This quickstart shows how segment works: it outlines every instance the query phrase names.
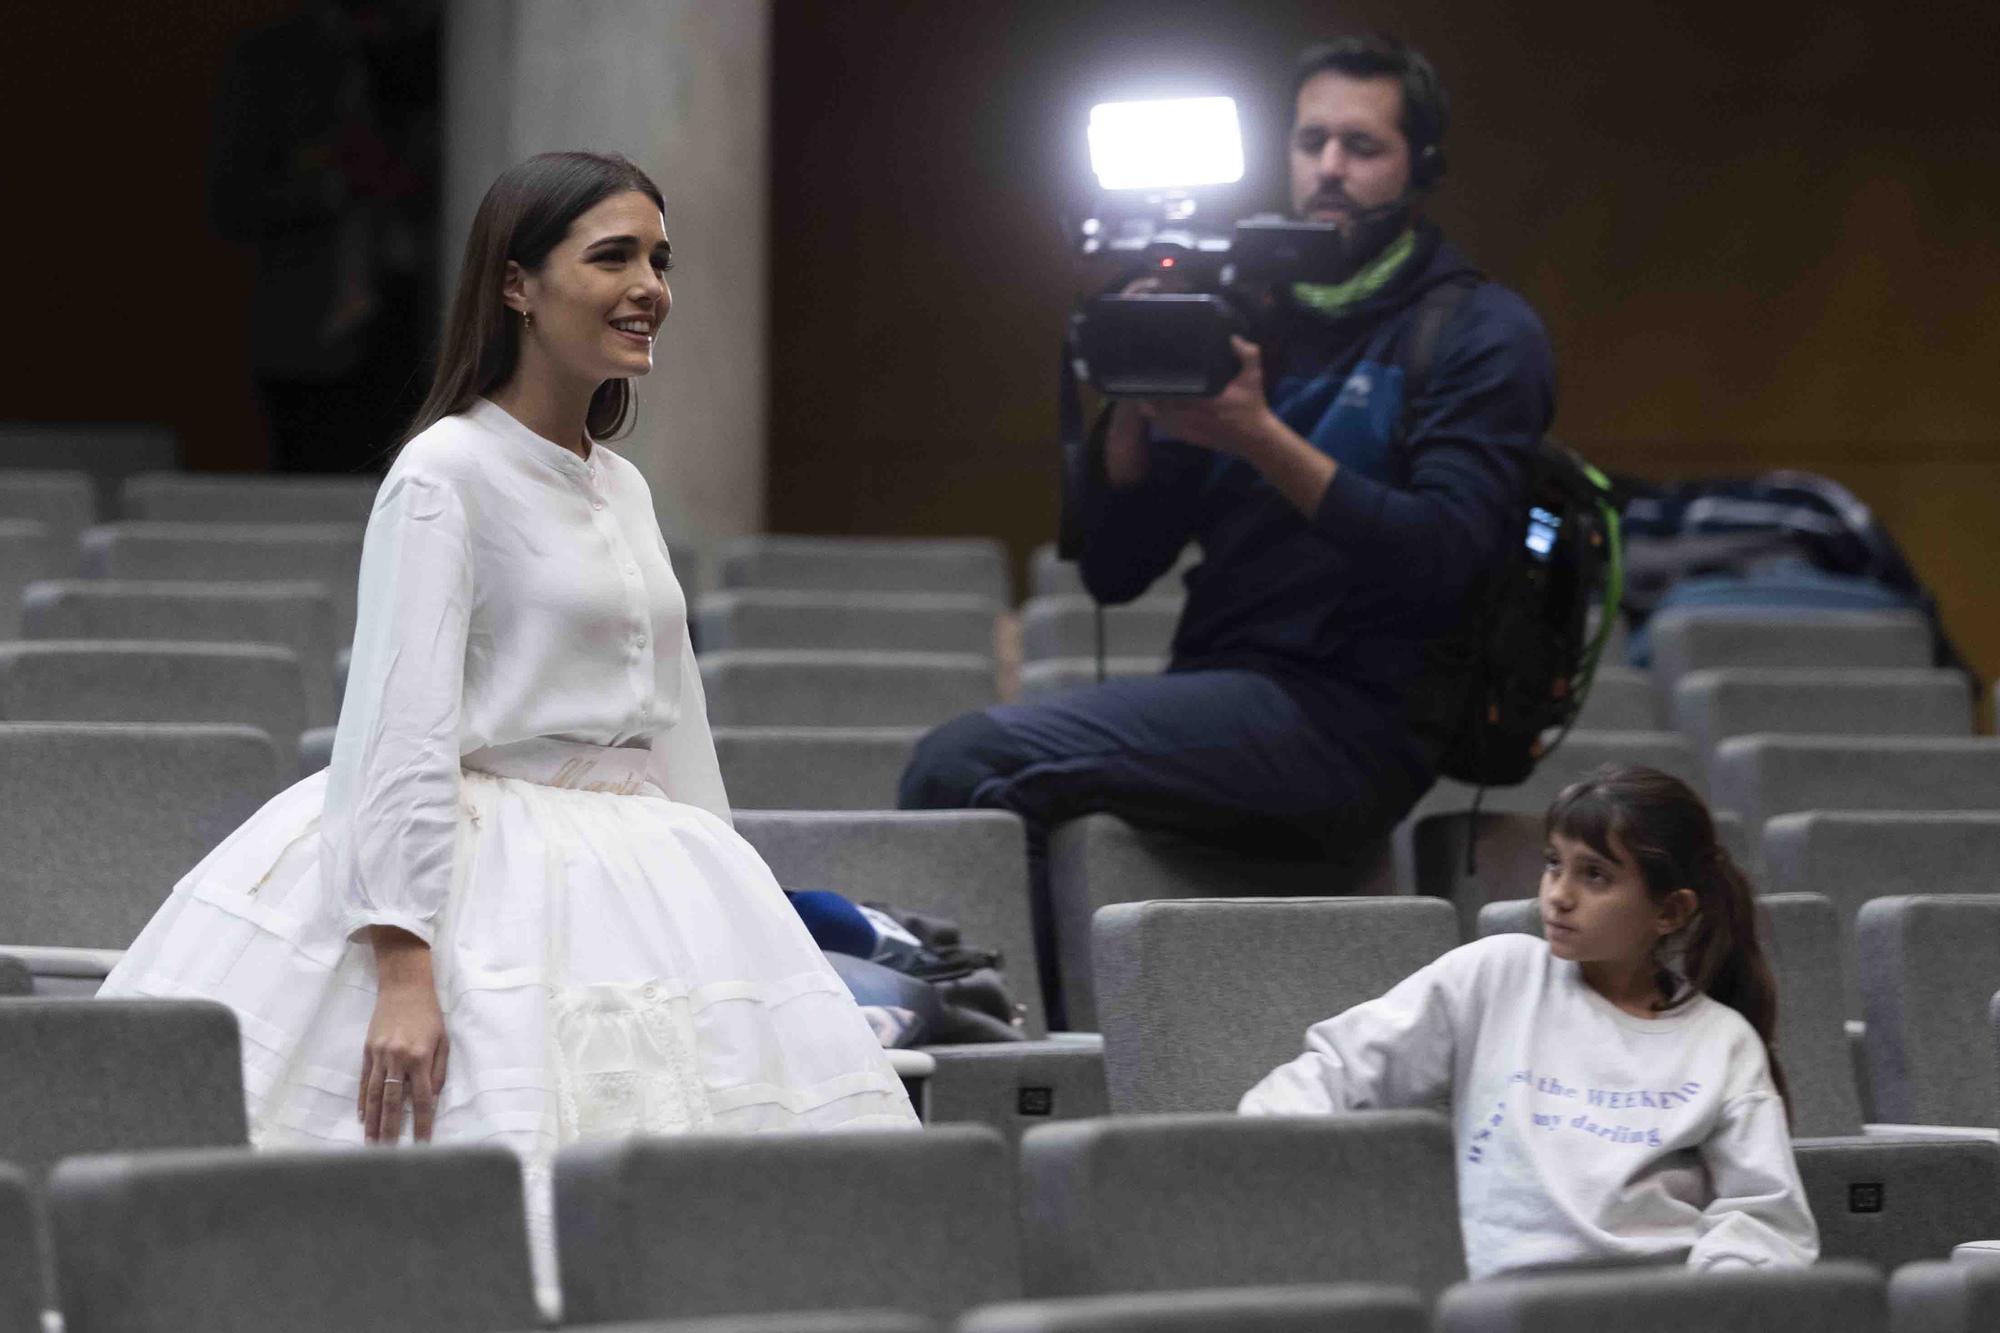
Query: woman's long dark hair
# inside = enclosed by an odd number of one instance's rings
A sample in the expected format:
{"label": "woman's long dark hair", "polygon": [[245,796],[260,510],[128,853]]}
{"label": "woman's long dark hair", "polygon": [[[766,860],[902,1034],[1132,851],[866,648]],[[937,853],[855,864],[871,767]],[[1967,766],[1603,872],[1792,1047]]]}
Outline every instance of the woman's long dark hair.
{"label": "woman's long dark hair", "polygon": [[[477,398],[504,384],[514,373],[519,357],[520,320],[505,304],[501,291],[508,261],[537,272],[578,216],[610,196],[627,192],[641,192],[664,212],[662,192],[642,170],[621,155],[554,151],[534,156],[502,173],[485,194],[471,226],[432,384],[424,401],[403,438],[404,443],[443,418],[467,410]],[[615,377],[598,386],[587,409],[586,428],[595,439],[613,438],[629,425],[634,405],[629,380]]]}
{"label": "woman's long dark hair", "polygon": [[1679,951],[1678,972],[1662,962],[1656,979],[1663,997],[1654,1007],[1662,1011],[1678,1008],[1700,992],[1738,1011],[1765,1044],[1772,1079],[1790,1111],[1789,1090],[1774,1046],[1777,1011],[1776,984],[1758,935],[1754,893],[1748,878],[1717,838],[1715,824],[1703,799],[1681,780],[1648,767],[1612,765],[1600,769],[1560,792],[1546,814],[1545,831],[1586,845],[1609,861],[1619,861],[1610,844],[1614,835],[1637,865],[1649,893],[1657,900],[1685,887],[1698,897],[1695,913],[1673,940]]}

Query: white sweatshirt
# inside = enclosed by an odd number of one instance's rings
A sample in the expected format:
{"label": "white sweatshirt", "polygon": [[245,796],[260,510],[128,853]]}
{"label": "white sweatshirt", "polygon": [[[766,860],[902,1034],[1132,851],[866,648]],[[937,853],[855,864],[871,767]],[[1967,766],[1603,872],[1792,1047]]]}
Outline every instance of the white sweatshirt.
{"label": "white sweatshirt", "polygon": [[1819,1241],[1793,1158],[1784,1107],[1772,1082],[1762,1041],[1741,1014],[1704,996],[1651,1020],[1628,1015],[1589,987],[1576,964],[1557,959],[1537,937],[1508,933],[1460,947],[1409,977],[1384,995],[1311,1027],[1303,1055],[1266,1076],[1241,1099],[1242,1113],[1280,1115],[1434,1105],[1449,1099],[1455,1129],[1459,1206],[1469,1271],[1474,1278],[1534,1266],[1618,1260],[1795,1267],[1815,1260]]}

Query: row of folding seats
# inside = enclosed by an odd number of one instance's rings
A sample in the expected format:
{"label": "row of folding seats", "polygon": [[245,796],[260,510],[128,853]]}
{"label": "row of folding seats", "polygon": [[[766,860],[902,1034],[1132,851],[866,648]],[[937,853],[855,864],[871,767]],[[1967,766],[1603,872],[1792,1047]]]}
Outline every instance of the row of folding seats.
{"label": "row of folding seats", "polygon": [[[944,1126],[919,1134],[685,1136],[577,1145],[557,1157],[557,1235],[565,1316],[572,1323],[814,1309],[898,1309],[943,1318],[992,1301],[1310,1283],[1380,1282],[1449,1306],[1465,1270],[1457,1220],[1451,1130],[1436,1114],[1406,1111],[1301,1119],[1182,1115],[1095,1118],[1034,1129],[1014,1151],[985,1126]],[[18,1210],[45,1198],[61,1309],[71,1328],[247,1328],[216,1303],[244,1299],[265,1327],[315,1329],[357,1319],[408,1281],[441,1289],[379,1327],[504,1328],[535,1323],[527,1270],[518,1161],[505,1151],[451,1146],[405,1154],[246,1152],[232,1016],[207,1003],[0,1002],[0,1040],[35,1077],[0,1093],[11,1105],[0,1152],[22,1172],[1,1195]],[[1897,1268],[2000,1233],[2000,1145],[1973,1138],[1801,1140],[1797,1155],[1827,1257]],[[35,1275],[42,1258],[0,1257],[0,1274]],[[33,1223],[0,1227],[0,1241],[35,1237]]]}

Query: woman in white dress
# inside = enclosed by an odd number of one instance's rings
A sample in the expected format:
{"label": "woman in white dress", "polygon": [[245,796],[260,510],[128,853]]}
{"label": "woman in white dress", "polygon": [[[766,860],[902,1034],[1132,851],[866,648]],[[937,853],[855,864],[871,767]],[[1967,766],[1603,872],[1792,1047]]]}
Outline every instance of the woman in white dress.
{"label": "woman in white dress", "polygon": [[105,983],[104,996],[210,997],[240,1018],[252,1141],[263,1146],[422,1140],[509,1143],[530,1161],[531,1205],[558,1144],[606,1134],[915,1125],[910,1103],[866,1021],[754,852],[732,829],[686,625],[686,607],[641,473],[597,441],[623,428],[671,300],[661,192],[624,158],[565,152],[535,157],[499,177],[476,215],[431,394],[379,491],[366,533],[352,661],[331,767],[280,794],[187,874]]}

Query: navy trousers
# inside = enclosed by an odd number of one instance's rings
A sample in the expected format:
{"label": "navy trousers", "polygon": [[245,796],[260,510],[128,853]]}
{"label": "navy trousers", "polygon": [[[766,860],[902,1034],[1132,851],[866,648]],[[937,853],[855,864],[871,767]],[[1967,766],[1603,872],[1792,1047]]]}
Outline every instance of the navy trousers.
{"label": "navy trousers", "polygon": [[1249,670],[1202,670],[1109,681],[1031,703],[996,706],[949,721],[921,740],[901,781],[898,804],[905,809],[1000,808],[1020,814],[1028,825],[1033,914],[1044,1004],[1053,1026],[1062,1020],[1046,868],[1047,835],[1055,825],[1092,813],[1111,813],[1139,826],[1163,828],[1258,855],[1293,857],[1341,854],[1388,830],[1428,787],[1432,774],[1400,723],[1358,703],[1349,716],[1315,719],[1286,688],[1267,675]]}

